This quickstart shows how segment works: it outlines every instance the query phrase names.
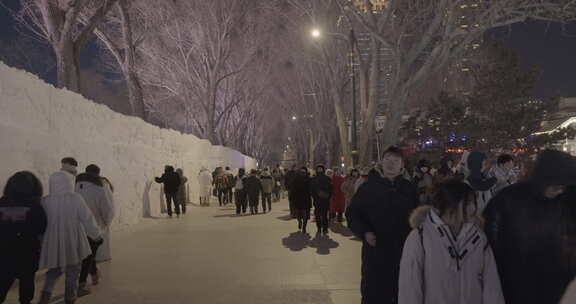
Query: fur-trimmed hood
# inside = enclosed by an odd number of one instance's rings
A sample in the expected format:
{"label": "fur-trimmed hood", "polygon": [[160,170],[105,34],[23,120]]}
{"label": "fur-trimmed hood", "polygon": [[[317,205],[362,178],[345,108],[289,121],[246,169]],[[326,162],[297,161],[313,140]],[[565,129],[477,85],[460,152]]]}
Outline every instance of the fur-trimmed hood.
{"label": "fur-trimmed hood", "polygon": [[[409,222],[412,229],[415,229],[421,227],[425,221],[428,214],[433,208],[432,206],[427,205],[423,206],[420,206],[413,210],[409,218]],[[484,219],[477,215],[468,222],[470,222],[475,224],[482,229],[484,226]]]}
{"label": "fur-trimmed hood", "polygon": [[424,222],[426,218],[426,216],[433,207],[428,205],[424,205],[426,206],[420,206],[413,210],[409,218],[409,222],[412,229],[415,229],[421,226]]}

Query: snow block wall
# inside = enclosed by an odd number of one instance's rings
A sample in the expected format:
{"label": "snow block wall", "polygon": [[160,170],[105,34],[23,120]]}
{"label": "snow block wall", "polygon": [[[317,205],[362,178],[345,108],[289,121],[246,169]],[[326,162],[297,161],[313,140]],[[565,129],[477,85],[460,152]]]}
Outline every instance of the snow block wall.
{"label": "snow block wall", "polygon": [[125,116],[86,99],[80,95],[69,91],[55,88],[29,73],[8,67],[0,61],[0,184],[3,190],[6,181],[13,173],[23,170],[33,171],[44,183],[44,193],[48,192],[47,182],[51,173],[60,169],[60,159],[68,156],[76,158],[79,163],[79,173],[89,164],[97,164],[102,170],[101,174],[111,180],[115,189],[116,217],[113,229],[118,230],[137,223],[141,217],[160,215],[160,204],[162,200],[161,185],[154,182],[154,177],[162,174],[165,164],[184,169],[184,175],[189,178],[188,189],[191,201],[197,203],[198,191],[197,174],[202,166],[211,170],[218,166],[250,169],[256,167],[255,160],[229,148],[211,145],[207,140],[150,125],[139,118]]}

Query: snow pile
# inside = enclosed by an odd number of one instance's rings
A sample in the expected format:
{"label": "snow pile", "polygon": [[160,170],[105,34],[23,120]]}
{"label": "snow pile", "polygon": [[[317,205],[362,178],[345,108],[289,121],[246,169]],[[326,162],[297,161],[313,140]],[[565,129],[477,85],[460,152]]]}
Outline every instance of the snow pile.
{"label": "snow pile", "polygon": [[229,166],[233,168],[255,168],[255,160],[229,148],[211,145],[208,141],[174,131],[159,128],[134,117],[128,117],[112,111],[108,107],[91,102],[78,94],[56,88],[38,79],[35,75],[8,67],[0,61],[0,187],[4,186],[7,178],[18,170],[31,170],[41,179],[47,192],[47,181],[50,174],[59,169],[61,157],[71,156],[78,160],[80,173],[89,164],[94,163],[101,167],[103,176],[108,177],[114,185],[117,215],[114,225],[114,231],[136,223],[144,216],[156,216],[160,214],[161,187],[152,180],[156,176],[160,176],[166,163],[182,169],[189,180],[190,201],[197,202],[198,187],[196,176],[203,165],[211,170],[217,166]]}

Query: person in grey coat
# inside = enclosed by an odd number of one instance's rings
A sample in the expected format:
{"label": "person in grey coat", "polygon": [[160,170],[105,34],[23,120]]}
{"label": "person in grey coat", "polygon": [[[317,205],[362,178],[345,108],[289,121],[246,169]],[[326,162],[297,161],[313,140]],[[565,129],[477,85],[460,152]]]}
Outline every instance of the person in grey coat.
{"label": "person in grey coat", "polygon": [[274,179],[270,174],[268,170],[269,169],[265,169],[262,174],[260,180],[262,187],[262,204],[263,212],[266,213],[266,204],[268,207],[268,211],[271,211],[271,207],[272,193],[274,189]]}
{"label": "person in grey coat", "polygon": [[[101,170],[98,166],[91,164],[86,168],[86,172],[78,175],[76,181],[75,192],[81,195],[95,219],[99,229],[104,232],[111,225],[114,215],[113,207],[108,194],[106,193],[102,179],[99,175]],[[78,296],[83,296],[90,293],[86,283],[88,274],[92,275],[92,280],[95,282],[99,281],[99,275],[95,259],[98,249],[101,243],[88,238],[92,252],[92,254],[85,259],[82,264],[82,268],[80,274]]]}

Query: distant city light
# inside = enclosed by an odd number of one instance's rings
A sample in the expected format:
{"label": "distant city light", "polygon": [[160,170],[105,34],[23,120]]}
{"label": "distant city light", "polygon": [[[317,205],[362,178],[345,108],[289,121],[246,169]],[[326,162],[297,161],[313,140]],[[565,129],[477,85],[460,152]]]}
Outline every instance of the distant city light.
{"label": "distant city light", "polygon": [[292,120],[296,120],[298,118],[296,116],[292,116]]}

